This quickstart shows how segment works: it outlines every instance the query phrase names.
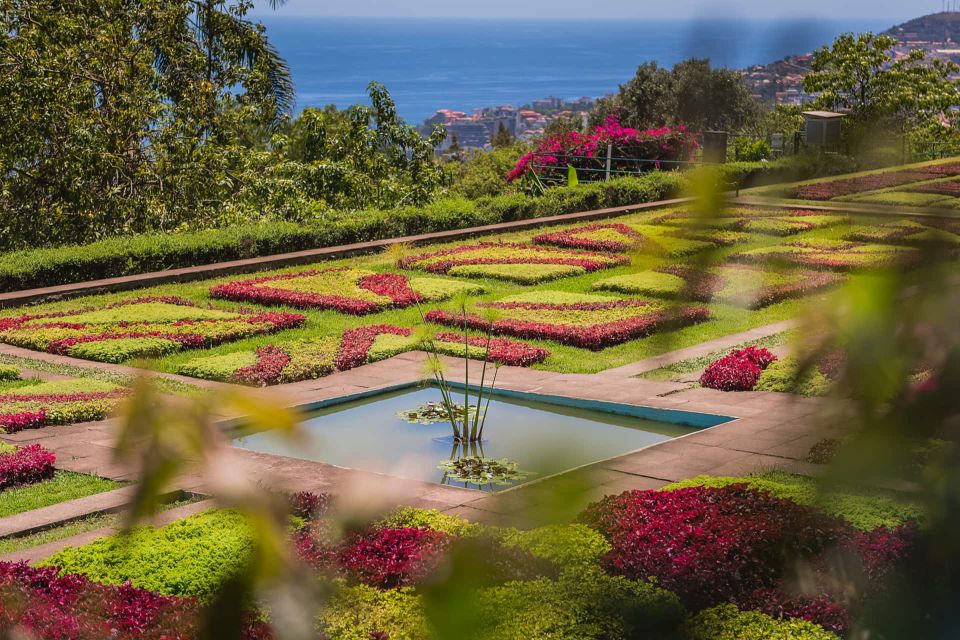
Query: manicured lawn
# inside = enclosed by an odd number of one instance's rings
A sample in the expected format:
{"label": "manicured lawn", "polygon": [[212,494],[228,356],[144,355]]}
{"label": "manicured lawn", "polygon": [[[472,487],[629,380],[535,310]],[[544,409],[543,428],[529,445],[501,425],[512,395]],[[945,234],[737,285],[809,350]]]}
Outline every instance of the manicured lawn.
{"label": "manicured lawn", "polygon": [[58,470],[51,479],[25,486],[10,488],[0,492],[0,518],[37,509],[66,501],[120,488],[125,484],[95,476],[62,470]]}

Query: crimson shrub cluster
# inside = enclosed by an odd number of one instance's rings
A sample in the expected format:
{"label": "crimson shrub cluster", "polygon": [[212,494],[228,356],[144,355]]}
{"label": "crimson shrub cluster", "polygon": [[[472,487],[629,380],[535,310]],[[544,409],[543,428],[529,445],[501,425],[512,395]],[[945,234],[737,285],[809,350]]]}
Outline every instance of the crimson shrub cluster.
{"label": "crimson shrub cluster", "polygon": [[[909,555],[914,526],[860,532],[841,519],[739,483],[721,488],[694,487],[669,491],[632,491],[606,498],[589,506],[580,518],[604,534],[613,547],[602,561],[608,572],[639,580],[655,578],[661,586],[677,594],[686,605],[696,610],[730,601],[743,609],[757,609],[774,616],[803,618],[840,632],[846,628],[851,608],[856,606],[879,585],[880,579]],[[837,557],[850,559],[862,575],[863,586],[857,594],[839,593],[829,578]],[[807,567],[816,579],[816,598],[794,592],[790,569],[799,565]]]}
{"label": "crimson shrub cluster", "polygon": [[55,454],[38,444],[33,444],[17,448],[13,451],[5,453],[0,453],[0,489],[21,485],[30,484],[51,478],[54,474]]}
{"label": "crimson shrub cluster", "polygon": [[702,386],[723,391],[748,391],[754,388],[762,372],[766,367],[777,359],[775,355],[765,348],[751,346],[741,349],[737,349],[710,364],[702,374],[699,381]]}

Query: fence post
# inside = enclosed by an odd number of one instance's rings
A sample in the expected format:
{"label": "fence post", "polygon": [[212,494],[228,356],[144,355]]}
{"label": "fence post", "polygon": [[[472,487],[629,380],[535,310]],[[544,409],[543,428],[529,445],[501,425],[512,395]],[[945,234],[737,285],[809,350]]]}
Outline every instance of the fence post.
{"label": "fence post", "polygon": [[608,143],[607,148],[606,162],[605,169],[605,181],[608,182],[610,181],[611,172],[612,150],[612,143]]}

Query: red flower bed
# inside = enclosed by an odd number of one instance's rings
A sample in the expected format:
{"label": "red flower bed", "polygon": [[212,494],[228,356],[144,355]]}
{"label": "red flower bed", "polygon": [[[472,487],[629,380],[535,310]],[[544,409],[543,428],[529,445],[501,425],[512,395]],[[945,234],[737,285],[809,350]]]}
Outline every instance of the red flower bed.
{"label": "red flower bed", "polygon": [[[412,336],[412,329],[386,325],[373,325],[348,330],[344,332],[336,363],[337,370],[347,370],[365,364],[368,360],[370,350],[379,334],[391,334],[403,336]],[[489,344],[488,360],[509,366],[528,366],[543,361],[549,354],[548,350],[536,346],[501,338],[493,338]],[[440,332],[433,338],[437,342],[459,346],[463,345],[464,336],[446,332]],[[488,345],[486,338],[481,336],[473,336],[468,339],[470,346],[484,348]]]}
{"label": "red flower bed", "polygon": [[571,131],[541,139],[533,151],[522,156],[506,177],[508,181],[515,181],[530,172],[541,174],[560,171],[564,178],[567,165],[580,169],[601,170],[605,168],[608,145],[612,145],[613,170],[635,172],[642,167],[634,162],[622,164],[616,158],[637,158],[649,160],[647,169],[658,169],[665,164],[667,168],[676,169],[680,161],[689,160],[698,146],[694,135],[683,126],[644,130],[623,127],[616,116],[610,116],[603,125],[596,127],[588,134]]}
{"label": "red flower bed", "polygon": [[[269,276],[220,284],[211,288],[210,295],[215,298],[256,303],[266,305],[281,305],[308,309],[312,308],[333,310],[342,313],[354,315],[364,315],[381,311],[385,305],[338,292],[321,293],[298,291],[283,288],[282,282],[334,271],[349,272],[348,268],[310,270],[289,274]],[[422,300],[421,296],[410,288],[407,277],[399,274],[372,274],[361,277],[356,283],[357,287],[390,299],[393,306],[400,307],[408,306]]]}
{"label": "red flower bed", "polygon": [[607,536],[613,548],[603,560],[609,572],[640,580],[655,576],[662,586],[676,593],[691,607],[697,609],[733,600],[758,588],[775,585],[782,569],[793,559],[808,558],[852,534],[841,520],[821,514],[813,509],[738,484],[719,489],[698,487],[669,491],[633,491],[605,498],[584,511],[584,520]]}
{"label": "red flower bed", "polygon": [[364,327],[349,329],[344,332],[339,352],[336,359],[336,368],[341,371],[348,370],[366,364],[369,352],[377,336],[386,333],[403,336],[411,336],[412,330],[408,328],[403,328],[390,325],[373,325]]}
{"label": "red flower bed", "polygon": [[284,369],[291,361],[290,355],[280,348],[272,345],[267,345],[256,350],[257,361],[252,365],[238,369],[234,374],[235,381],[256,386],[266,386],[278,383]]}
{"label": "red flower bed", "polygon": [[[650,246],[650,241],[647,237],[626,225],[619,224],[597,224],[561,231],[541,234],[532,238],[532,243],[540,245],[549,245],[561,247],[597,251],[621,252]],[[591,232],[613,230],[629,239],[624,241],[593,239],[587,237]]]}
{"label": "red flower bed", "polygon": [[42,408],[37,411],[28,411],[15,414],[0,415],[0,425],[6,433],[15,433],[23,430],[39,428],[45,424],[46,418],[46,411]]}
{"label": "red flower bed", "polygon": [[808,200],[826,200],[845,195],[894,187],[912,183],[924,181],[947,176],[960,175],[960,163],[946,163],[931,166],[899,171],[888,172],[800,186],[795,190],[793,197]]}
{"label": "red flower bed", "polygon": [[37,444],[17,447],[15,451],[0,454],[0,490],[15,486],[30,484],[51,478],[54,474],[55,454]]}
{"label": "red flower bed", "polygon": [[905,190],[911,192],[924,193],[955,197],[960,197],[960,181],[952,180],[950,181],[924,184],[911,187]]}
{"label": "red flower bed", "polygon": [[453,537],[437,531],[417,528],[402,528],[398,529],[379,529],[365,532],[350,540],[337,554],[337,560],[341,569],[351,574],[363,583],[385,589],[407,586],[424,577],[436,569]]}
{"label": "red flower bed", "polygon": [[725,356],[711,363],[702,374],[699,381],[702,386],[723,391],[749,391],[754,388],[763,370],[771,363],[777,360],[776,356],[766,349],[751,346],[743,349],[734,350]]}
{"label": "red flower bed", "polygon": [[[141,297],[109,304],[101,307],[89,306],[74,310],[39,314],[26,314],[14,317],[0,318],[0,331],[17,327],[32,320],[64,317],[97,310],[118,308],[129,305],[156,302],[191,307],[198,306],[189,300],[174,296],[153,296],[151,297]],[[42,326],[82,329],[87,325],[83,324],[60,322],[62,323],[46,323]]]}
{"label": "red flower bed", "polygon": [[[582,326],[506,319],[496,321],[492,324],[476,315],[469,314],[464,322],[462,315],[441,310],[432,310],[425,315],[428,321],[461,328],[465,323],[468,328],[529,339],[546,339],[586,349],[597,350],[647,336],[657,331],[681,327],[705,321],[710,318],[710,311],[703,307],[680,307],[667,309],[618,321]],[[555,309],[559,306],[570,309],[593,310],[616,306],[646,306],[648,302],[624,300],[610,303],[588,303],[572,305],[556,305],[533,303],[488,303],[493,307],[500,309],[520,308],[529,309]]]}
{"label": "red flower bed", "polygon": [[[164,596],[127,585],[108,586],[95,583],[80,575],[59,576],[57,567],[33,568],[24,563],[0,563],[0,633],[6,637],[33,637],[44,640],[86,640],[104,638],[115,640],[193,640],[201,637],[200,605],[193,599]],[[243,623],[241,636],[243,640],[265,639],[272,636],[268,626],[258,621],[248,620]]]}
{"label": "red flower bed", "polygon": [[[480,336],[472,336],[467,339],[470,346],[485,348],[489,346],[488,360],[509,366],[515,366],[526,367],[543,361],[549,355],[549,351],[541,347],[502,338],[491,338],[488,345],[487,338]],[[433,338],[437,341],[457,345],[463,344],[463,336],[448,332],[440,332]]]}

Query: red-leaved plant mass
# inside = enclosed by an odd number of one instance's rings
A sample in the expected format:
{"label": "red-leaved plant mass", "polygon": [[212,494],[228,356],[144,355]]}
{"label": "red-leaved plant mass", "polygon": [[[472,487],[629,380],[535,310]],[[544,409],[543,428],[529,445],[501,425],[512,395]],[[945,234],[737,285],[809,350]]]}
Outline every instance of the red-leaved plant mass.
{"label": "red-leaved plant mass", "polygon": [[38,444],[34,444],[16,448],[13,452],[0,453],[0,489],[6,489],[10,487],[35,483],[52,477],[55,471],[54,466],[56,459],[55,454]]}
{"label": "red-leaved plant mass", "polygon": [[[611,114],[605,122],[586,134],[570,131],[541,139],[534,150],[522,156],[506,177],[508,181],[516,181],[531,172],[541,174],[569,166],[581,169],[604,170],[608,146],[611,147],[611,158],[644,159],[646,169],[660,168],[673,169],[690,160],[698,147],[695,135],[682,126],[640,130],[622,126],[617,116]],[[626,168],[635,173],[641,167],[632,161]]]}
{"label": "red-leaved plant mass", "polygon": [[754,388],[764,369],[778,359],[775,355],[765,348],[750,346],[742,349],[737,349],[710,364],[702,374],[699,381],[702,386],[723,391],[749,391]]}

